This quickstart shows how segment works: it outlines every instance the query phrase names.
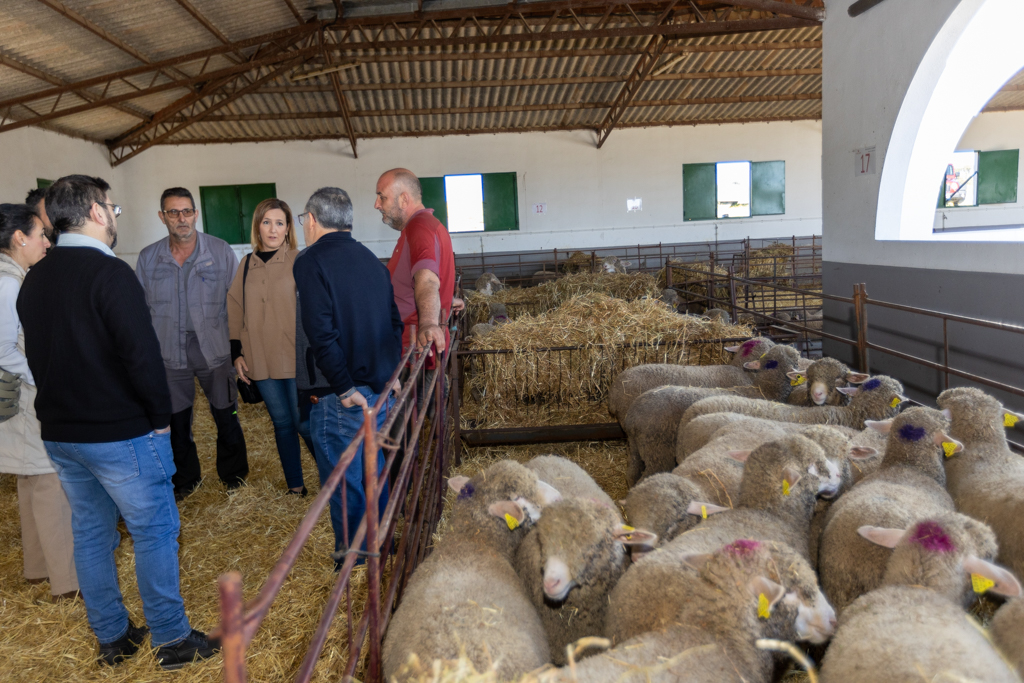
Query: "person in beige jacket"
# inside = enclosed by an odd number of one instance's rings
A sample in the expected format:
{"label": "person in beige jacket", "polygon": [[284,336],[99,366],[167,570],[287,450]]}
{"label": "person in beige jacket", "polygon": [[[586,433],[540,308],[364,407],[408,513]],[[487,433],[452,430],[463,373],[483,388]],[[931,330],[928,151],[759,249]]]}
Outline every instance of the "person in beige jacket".
{"label": "person in beige jacket", "polygon": [[312,454],[307,421],[301,421],[295,379],[296,288],[291,268],[299,252],[292,214],[287,204],[279,199],[266,199],[254,211],[251,235],[252,252],[242,260],[228,294],[227,302],[232,359],[240,380],[257,386],[273,422],[276,442],[289,494],[306,496],[302,470],[299,436]]}
{"label": "person in beige jacket", "polygon": [[21,378],[18,413],[0,423],[0,472],[17,475],[17,484],[25,579],[31,583],[49,581],[51,593],[55,599],[75,597],[79,589],[74,557],[71,509],[55,469],[45,449],[34,407],[36,386],[25,355],[25,341],[16,308],[18,293],[27,270],[44,257],[50,245],[39,216],[27,205],[1,204],[0,209],[0,368]]}

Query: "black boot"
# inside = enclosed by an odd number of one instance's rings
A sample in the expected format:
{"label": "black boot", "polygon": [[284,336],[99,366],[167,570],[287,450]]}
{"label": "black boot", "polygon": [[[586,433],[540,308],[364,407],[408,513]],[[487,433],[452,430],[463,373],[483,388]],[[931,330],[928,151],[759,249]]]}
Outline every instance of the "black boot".
{"label": "black boot", "polygon": [[196,446],[192,434],[193,408],[190,407],[177,413],[172,414],[170,424],[170,437],[173,456],[176,471],[172,478],[176,499],[179,500],[192,493],[201,482],[201,469]]}
{"label": "black boot", "polygon": [[227,408],[219,409],[210,407],[217,427],[218,435],[216,444],[217,452],[216,465],[219,476],[229,490],[237,488],[242,485],[249,472],[246,443],[237,415],[237,405],[233,404]]}
{"label": "black boot", "polygon": [[208,638],[205,633],[192,629],[189,635],[181,641],[172,645],[167,645],[159,647],[156,652],[156,659],[162,669],[169,670],[178,669],[194,661],[208,658],[220,650],[221,646],[219,639]]}
{"label": "black boot", "polygon": [[100,643],[98,657],[99,663],[113,666],[119,664],[135,654],[149,631],[148,627],[136,627],[129,619],[127,632],[119,639],[109,643]]}

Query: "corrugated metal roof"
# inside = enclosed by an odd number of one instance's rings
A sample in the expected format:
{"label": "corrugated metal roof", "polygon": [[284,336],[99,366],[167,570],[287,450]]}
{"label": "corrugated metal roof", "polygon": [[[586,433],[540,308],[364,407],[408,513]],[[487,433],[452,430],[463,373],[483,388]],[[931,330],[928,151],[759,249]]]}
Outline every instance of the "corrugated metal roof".
{"label": "corrugated metal roof", "polygon": [[[405,41],[438,35],[414,32],[415,22],[334,33],[347,47],[330,62],[350,65],[337,73],[356,137],[600,127],[636,65],[649,35],[587,38],[510,43],[527,29],[514,21],[504,26],[501,37],[487,44],[422,47],[363,48],[367,40]],[[285,0],[63,0],[64,12],[55,0],[7,0],[0,5],[0,29],[5,37],[0,52],[0,101],[223,45],[300,26]],[[724,35],[667,39],[663,53],[620,117],[619,126],[634,126],[818,118],[821,112],[821,26],[807,25],[798,28]],[[214,141],[343,137],[347,134],[329,74],[302,79],[300,75],[329,66],[322,55],[312,52],[309,59],[199,118],[189,119],[224,98],[219,94],[203,97],[195,108],[179,110],[203,85],[202,80],[118,103],[48,120],[42,125],[94,140],[114,139],[156,114],[166,112],[174,132],[161,139],[162,144]],[[83,92],[66,92],[12,106],[9,115],[17,121],[107,97],[120,96],[235,65],[274,52],[265,46],[256,57],[252,47],[96,85]],[[357,23],[381,15],[416,11],[418,3],[345,0],[346,20]],[[1019,75],[989,104],[993,108],[1024,108],[1024,76]],[[429,0],[423,4],[427,14],[475,6],[507,7],[503,0]],[[331,18],[332,0],[292,0],[304,20]],[[494,29],[499,21],[493,17],[461,24],[460,37]],[[622,13],[611,15],[601,28],[636,28],[636,20]],[[716,49],[750,43],[798,44],[799,49]],[[579,25],[567,13],[551,22],[552,31],[572,31]],[[750,11],[725,8],[731,18],[763,17]],[[541,5],[520,0],[517,6],[527,13]],[[711,0],[698,0],[703,11],[721,6]],[[658,1],[645,0],[648,11]]]}

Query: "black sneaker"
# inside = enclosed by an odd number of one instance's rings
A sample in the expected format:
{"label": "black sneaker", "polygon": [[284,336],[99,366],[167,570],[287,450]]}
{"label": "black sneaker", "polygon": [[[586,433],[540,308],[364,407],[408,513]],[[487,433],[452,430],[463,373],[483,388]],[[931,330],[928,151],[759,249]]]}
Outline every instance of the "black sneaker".
{"label": "black sneaker", "polygon": [[134,655],[138,650],[149,631],[148,627],[136,627],[129,619],[127,632],[119,639],[109,643],[100,643],[98,663],[115,666]]}
{"label": "black sneaker", "polygon": [[286,495],[293,495],[303,497],[307,497],[308,493],[307,487],[303,486],[300,491],[295,491],[290,489],[286,491]]}
{"label": "black sneaker", "polygon": [[188,637],[174,644],[157,647],[156,656],[157,661],[164,670],[173,670],[178,669],[194,661],[208,658],[220,650],[220,640],[208,638],[203,632],[192,629]]}

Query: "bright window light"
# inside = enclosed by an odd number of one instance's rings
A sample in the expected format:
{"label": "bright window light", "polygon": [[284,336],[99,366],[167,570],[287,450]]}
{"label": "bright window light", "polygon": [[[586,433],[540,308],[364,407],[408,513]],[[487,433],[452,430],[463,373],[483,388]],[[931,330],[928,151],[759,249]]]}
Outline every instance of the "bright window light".
{"label": "bright window light", "polygon": [[448,215],[448,232],[484,231],[482,176],[478,174],[444,176]]}
{"label": "bright window light", "polygon": [[717,218],[746,217],[750,217],[750,162],[724,162],[716,164],[717,180]]}
{"label": "bright window light", "polygon": [[973,151],[966,152],[953,152],[949,157],[944,176],[944,206],[948,208],[956,207],[977,206],[977,153]]}

